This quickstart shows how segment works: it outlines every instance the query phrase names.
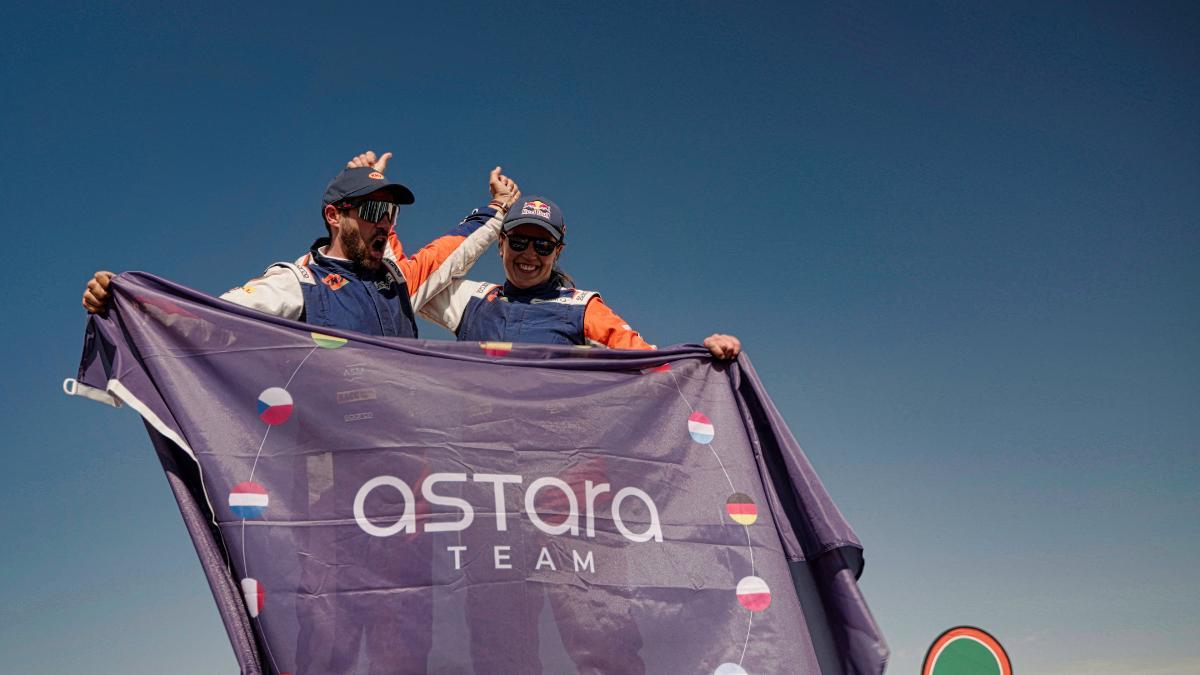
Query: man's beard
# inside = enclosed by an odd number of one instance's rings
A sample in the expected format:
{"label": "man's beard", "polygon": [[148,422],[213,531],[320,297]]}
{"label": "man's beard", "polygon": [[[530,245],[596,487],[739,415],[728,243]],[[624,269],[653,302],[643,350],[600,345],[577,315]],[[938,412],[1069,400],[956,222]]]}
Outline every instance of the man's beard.
{"label": "man's beard", "polygon": [[367,245],[356,229],[346,227],[339,230],[339,238],[344,255],[353,263],[367,269],[374,270],[380,266],[380,261],[372,257]]}

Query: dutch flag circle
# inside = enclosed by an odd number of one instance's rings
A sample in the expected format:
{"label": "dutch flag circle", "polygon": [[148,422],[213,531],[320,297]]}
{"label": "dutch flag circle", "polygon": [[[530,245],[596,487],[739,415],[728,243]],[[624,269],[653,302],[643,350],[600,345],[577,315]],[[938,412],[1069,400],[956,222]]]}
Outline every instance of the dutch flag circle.
{"label": "dutch flag circle", "polygon": [[269,498],[266,488],[256,483],[248,481],[237,484],[230,492],[228,502],[231,509],[235,516],[244,519],[251,519],[260,517],[269,503]]}

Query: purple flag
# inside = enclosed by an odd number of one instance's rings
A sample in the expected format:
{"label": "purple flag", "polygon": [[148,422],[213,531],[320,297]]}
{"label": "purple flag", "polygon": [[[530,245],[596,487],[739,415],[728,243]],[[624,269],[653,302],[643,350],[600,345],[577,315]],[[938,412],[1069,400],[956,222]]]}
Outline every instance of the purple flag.
{"label": "purple flag", "polygon": [[685,346],[652,352],[377,338],[266,316],[144,274],[126,273],[113,280],[113,310],[89,323],[78,381],[69,383],[69,392],[133,407],[144,419],[195,544],[243,672],[330,673],[338,672],[881,673],[888,650],[855,582],[862,569],[861,545],[825,490],[743,354],[735,363],[714,362],[702,348]]}

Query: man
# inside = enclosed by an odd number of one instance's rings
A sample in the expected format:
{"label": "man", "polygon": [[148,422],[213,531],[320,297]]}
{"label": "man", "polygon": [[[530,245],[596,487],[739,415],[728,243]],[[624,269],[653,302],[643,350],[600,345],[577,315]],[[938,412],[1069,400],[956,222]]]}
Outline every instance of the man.
{"label": "man", "polygon": [[[405,185],[388,182],[383,173],[392,153],[378,157],[371,150],[352,159],[325,189],[321,213],[328,237],[314,241],[309,252],[293,263],[275,263],[263,275],[223,294],[221,298],[265,313],[322,326],[353,330],[377,336],[417,337],[414,314],[458,276],[462,276],[494,240],[505,212],[520,196],[517,185],[494,168],[489,176],[490,203],[408,258],[394,229],[399,206],[414,203],[413,195]],[[323,599],[330,593],[356,594],[356,590],[373,582],[356,563],[385,556],[381,542],[371,537],[336,537],[336,541],[312,541],[319,535],[302,532],[296,535],[308,548],[335,551],[326,560],[303,554],[299,561],[300,585],[296,613],[299,630],[295,663],[299,672],[348,672],[363,650],[373,672],[402,673],[425,671],[432,642],[432,591],[422,595],[398,592],[380,600],[367,593],[330,617]],[[431,549],[427,541],[413,541],[404,555],[389,562],[391,578],[421,579],[431,573]],[[82,303],[90,313],[103,312],[109,304],[111,272],[101,271],[88,283]],[[333,494],[306,483],[297,490],[310,495],[309,520],[325,520],[341,506],[332,502]],[[346,471],[334,452],[310,457],[315,467],[326,465],[329,479]],[[385,619],[365,620],[380,601],[391,605]],[[333,632],[320,639],[314,631],[323,625]],[[409,453],[418,464],[424,461],[420,454]]]}
{"label": "man", "polygon": [[[314,325],[354,330],[371,335],[417,337],[414,308],[419,311],[429,300],[472,265],[492,241],[501,218],[520,194],[517,185],[496,167],[488,176],[492,200],[486,207],[474,210],[464,221],[408,258],[394,228],[400,206],[414,203],[412,192],[402,184],[388,182],[383,173],[393,153],[378,156],[371,150],[356,157],[327,185],[322,204],[322,218],[329,237],[316,240],[308,253],[293,263],[275,263],[260,276],[223,294],[220,298],[276,316],[304,321]],[[82,306],[93,314],[107,309],[111,272],[97,271],[85,290]]]}

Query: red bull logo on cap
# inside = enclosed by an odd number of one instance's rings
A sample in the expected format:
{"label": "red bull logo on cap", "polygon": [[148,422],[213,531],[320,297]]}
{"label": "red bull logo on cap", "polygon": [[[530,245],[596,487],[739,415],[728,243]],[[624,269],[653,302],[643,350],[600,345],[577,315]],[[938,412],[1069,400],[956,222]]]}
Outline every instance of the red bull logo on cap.
{"label": "red bull logo on cap", "polygon": [[522,216],[531,215],[537,217],[544,218],[548,220],[551,218],[551,211],[548,204],[539,200],[532,200],[524,204],[521,214]]}

